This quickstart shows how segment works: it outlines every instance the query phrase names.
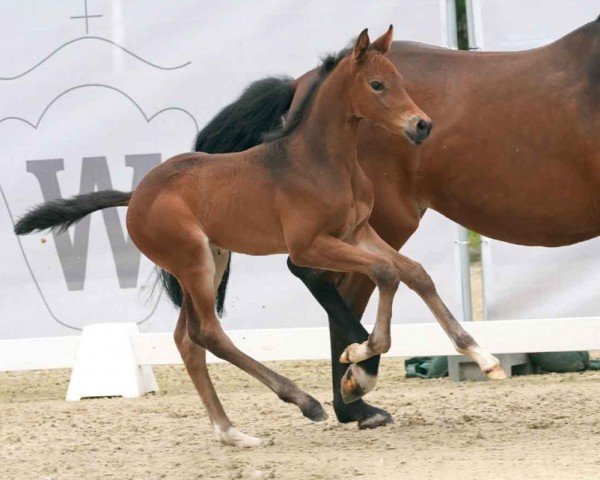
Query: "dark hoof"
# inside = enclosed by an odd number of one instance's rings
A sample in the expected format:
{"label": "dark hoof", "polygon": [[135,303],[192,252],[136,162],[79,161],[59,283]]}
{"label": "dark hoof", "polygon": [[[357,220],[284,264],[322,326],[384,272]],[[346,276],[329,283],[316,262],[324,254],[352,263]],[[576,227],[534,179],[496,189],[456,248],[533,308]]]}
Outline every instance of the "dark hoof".
{"label": "dark hoof", "polygon": [[375,407],[371,407],[372,411],[370,415],[364,418],[358,420],[358,427],[360,430],[367,429],[373,429],[385,426],[394,423],[392,416],[387,412],[383,410],[379,409]]}
{"label": "dark hoof", "polygon": [[353,364],[349,366],[341,380],[341,392],[342,400],[347,404],[355,402],[374,389],[377,382],[377,376],[371,375],[364,370],[360,365]]}
{"label": "dark hoof", "polygon": [[317,400],[312,397],[311,396],[309,401],[305,407],[301,408],[302,414],[307,418],[315,422],[319,422],[327,420],[328,416],[321,404]]}
{"label": "dark hoof", "polygon": [[359,429],[371,429],[380,427],[394,423],[390,414],[384,410],[370,405],[361,400],[361,401],[348,405],[341,402],[335,404],[336,415],[339,422],[346,423],[357,422]]}

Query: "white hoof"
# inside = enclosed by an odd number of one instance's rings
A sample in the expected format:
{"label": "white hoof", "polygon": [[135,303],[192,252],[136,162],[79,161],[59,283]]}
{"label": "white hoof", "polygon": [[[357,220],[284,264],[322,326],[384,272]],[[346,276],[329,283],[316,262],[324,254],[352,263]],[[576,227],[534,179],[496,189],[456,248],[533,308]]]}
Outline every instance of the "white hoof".
{"label": "white hoof", "polygon": [[377,376],[370,375],[359,366],[355,364],[350,364],[341,381],[341,393],[343,401],[347,404],[356,401],[374,389],[377,382]]}
{"label": "white hoof", "polygon": [[507,378],[507,376],[503,368],[499,365],[497,365],[490,370],[486,372],[487,377],[492,380],[502,380]]}
{"label": "white hoof", "polygon": [[464,352],[459,352],[470,357],[478,363],[482,372],[490,379],[495,380],[507,379],[507,376],[497,358],[478,347],[472,347]]}
{"label": "white hoof", "polygon": [[262,442],[259,438],[248,435],[232,427],[228,428],[226,431],[222,431],[219,427],[215,425],[214,428],[215,437],[222,443],[227,445],[239,447],[250,448],[259,446]]}
{"label": "white hoof", "polygon": [[368,347],[367,342],[365,342],[360,344],[356,343],[349,345],[343,352],[340,357],[340,363],[358,363],[372,357],[373,356]]}

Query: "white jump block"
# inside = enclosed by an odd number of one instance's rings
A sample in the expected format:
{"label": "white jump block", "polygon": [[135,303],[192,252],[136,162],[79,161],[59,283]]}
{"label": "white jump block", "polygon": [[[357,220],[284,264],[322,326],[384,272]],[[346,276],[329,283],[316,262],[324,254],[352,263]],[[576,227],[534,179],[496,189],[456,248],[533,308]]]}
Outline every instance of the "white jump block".
{"label": "white jump block", "polygon": [[158,391],[158,387],[151,367],[147,365],[141,366],[136,357],[133,346],[133,337],[139,335],[139,329],[135,323],[107,323],[87,326],[83,329],[72,372],[66,397],[66,401],[76,401],[84,398],[118,396],[129,398],[139,397],[148,392]]}
{"label": "white jump block", "polygon": [[[480,369],[479,365],[471,359],[465,356],[460,355],[448,356],[448,364],[449,378],[454,381],[461,381],[465,380],[476,381],[488,380],[486,376]],[[516,375],[526,375],[535,373],[539,373],[539,369],[532,364],[526,353],[511,353],[507,354],[497,354],[496,356],[505,372],[508,377]]]}

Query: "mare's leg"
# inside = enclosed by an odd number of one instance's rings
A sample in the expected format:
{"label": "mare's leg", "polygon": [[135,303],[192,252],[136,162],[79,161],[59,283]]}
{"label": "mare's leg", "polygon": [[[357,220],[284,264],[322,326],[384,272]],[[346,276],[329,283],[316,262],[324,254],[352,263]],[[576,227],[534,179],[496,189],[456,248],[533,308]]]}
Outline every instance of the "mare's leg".
{"label": "mare's leg", "polygon": [[314,421],[326,420],[327,415],[318,401],[298,388],[292,381],[274,372],[242,352],[237,348],[223,330],[215,313],[215,264],[208,240],[201,231],[196,231],[194,237],[186,239],[194,245],[180,254],[178,262],[179,267],[173,270],[186,293],[186,300],[183,304],[186,308],[188,334],[192,341],[245,371],[273,390],[283,401],[297,405],[305,416]]}
{"label": "mare's leg", "polygon": [[[363,401],[359,398],[373,389],[376,383],[379,360],[378,355],[358,365],[347,366],[339,361],[340,356],[348,343],[365,341],[368,337],[368,333],[354,314],[342,299],[333,282],[329,280],[324,272],[294,265],[288,257],[288,269],[301,280],[328,314],[329,321],[332,362],[332,374],[334,401],[334,410],[339,421],[343,423],[357,422],[360,429],[379,427],[393,422],[391,415],[383,410],[372,406]],[[340,388],[341,384],[346,385],[344,391],[350,393],[343,397]],[[357,367],[357,372],[351,367]]]}
{"label": "mare's leg", "polygon": [[[487,352],[481,349],[469,333],[465,331],[440,298],[431,278],[420,264],[400,254],[382,240],[373,229],[369,226],[367,235],[362,238],[359,245],[371,251],[386,255],[393,261],[400,275],[400,279],[423,299],[455,346],[458,352],[471,358],[478,363],[482,371],[487,374],[489,378],[496,379],[507,378],[497,359]],[[391,343],[390,324],[388,317],[378,315],[374,329],[366,343],[349,345],[342,355],[341,361],[349,363],[359,362],[385,351]]]}

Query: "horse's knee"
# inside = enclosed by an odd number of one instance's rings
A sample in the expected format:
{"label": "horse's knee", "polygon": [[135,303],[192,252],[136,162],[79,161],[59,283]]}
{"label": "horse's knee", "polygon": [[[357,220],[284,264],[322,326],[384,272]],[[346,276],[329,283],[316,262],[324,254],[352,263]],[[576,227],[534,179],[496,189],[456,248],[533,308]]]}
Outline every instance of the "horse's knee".
{"label": "horse's knee", "polygon": [[404,271],[403,280],[406,285],[411,289],[423,295],[435,293],[436,290],[434,282],[430,276],[420,263],[416,262],[412,262]]}
{"label": "horse's knee", "polygon": [[387,259],[383,259],[377,263],[373,269],[373,276],[375,284],[381,289],[389,289],[396,290],[401,280],[399,271],[392,261]]}

